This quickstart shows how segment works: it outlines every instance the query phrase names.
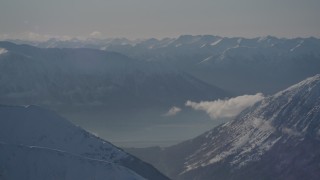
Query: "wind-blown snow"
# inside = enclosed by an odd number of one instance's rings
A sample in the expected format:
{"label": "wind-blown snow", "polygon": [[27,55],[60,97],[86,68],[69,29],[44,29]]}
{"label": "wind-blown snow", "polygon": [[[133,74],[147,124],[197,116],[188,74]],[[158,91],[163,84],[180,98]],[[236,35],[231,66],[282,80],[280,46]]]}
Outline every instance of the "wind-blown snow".
{"label": "wind-blown snow", "polygon": [[219,44],[223,39],[220,39],[210,44],[211,46],[215,46]]}
{"label": "wind-blown snow", "polygon": [[294,47],[291,49],[289,50],[292,52],[296,49],[300,47],[304,42],[303,40],[298,43],[300,44],[298,44]]}
{"label": "wind-blown snow", "polygon": [[211,59],[213,56],[210,56],[206,58],[199,63],[201,63],[205,62]]}

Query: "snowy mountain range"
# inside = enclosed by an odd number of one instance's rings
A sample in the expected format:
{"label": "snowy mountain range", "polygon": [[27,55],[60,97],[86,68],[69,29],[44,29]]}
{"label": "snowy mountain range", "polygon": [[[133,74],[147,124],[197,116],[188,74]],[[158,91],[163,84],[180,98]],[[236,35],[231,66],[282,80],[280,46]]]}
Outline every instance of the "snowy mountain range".
{"label": "snowy mountain range", "polygon": [[51,48],[55,47],[64,48],[90,48],[111,51],[120,53],[136,59],[160,62],[173,66],[198,78],[208,83],[222,88],[230,92],[237,94],[252,93],[261,92],[271,94],[320,72],[319,68],[320,64],[320,40],[312,37],[308,38],[294,38],[292,39],[280,38],[270,36],[253,38],[231,37],[224,37],[209,35],[183,35],[179,37],[174,38],[134,40],[129,40],[124,38],[104,39],[93,39],[81,40],[75,39],[63,41],[58,39],[52,39],[42,42],[35,42],[16,40],[10,40],[19,44],[28,44],[39,47],[46,48]]}
{"label": "snowy mountain range", "polygon": [[128,149],[128,151],[149,162],[173,179],[179,179],[183,180],[194,179],[270,179],[303,179],[314,180],[319,178],[320,174],[319,168],[320,150],[320,75],[316,75],[262,100],[251,107],[245,110],[232,121],[221,125],[195,138],[177,145],[162,149],[158,148],[140,149]]}
{"label": "snowy mountain range", "polygon": [[127,56],[141,60],[163,62],[187,72],[208,83],[220,87],[236,94],[263,92],[268,94],[276,92],[315,74],[319,73],[320,57],[320,40],[312,37],[308,38],[296,38],[292,39],[280,38],[270,36],[253,38],[231,37],[232,38],[208,35],[183,35],[177,38],[150,39],[130,41],[124,38],[99,40],[95,39],[80,40],[74,39],[67,41],[62,41],[57,39],[53,39],[43,42],[13,41],[20,44],[24,43],[46,48],[59,47],[77,48],[82,47],[118,52]]}
{"label": "snowy mountain range", "polygon": [[221,89],[205,83],[198,79],[186,73],[179,71],[172,67],[164,65],[160,63],[146,62],[130,58],[124,55],[116,53],[90,49],[42,49],[26,45],[17,45],[7,42],[1,42],[0,47],[7,52],[0,55],[0,102],[7,104],[37,104],[53,106],[57,105],[90,106],[121,106],[122,109],[126,106],[132,107],[169,105],[183,103],[189,99],[198,100],[224,97],[229,95]]}
{"label": "snowy mountain range", "polygon": [[[221,122],[211,121],[209,117],[195,112],[184,106],[186,101],[210,101],[239,95],[261,93],[269,95],[279,91],[308,77],[320,73],[320,40],[316,38],[296,38],[292,39],[278,38],[270,36],[257,38],[225,37],[206,35],[192,36],[188,34],[175,38],[137,40],[133,41],[124,38],[116,39],[93,39],[81,40],[75,39],[64,41],[53,39],[43,42],[32,42],[17,40],[11,40],[17,44],[6,42],[0,42],[0,103],[7,104],[36,104],[55,110],[77,124],[89,129],[114,142],[128,141],[128,137],[136,137],[132,141],[150,141],[154,139],[161,141],[171,139],[179,141],[191,138],[215,126]],[[164,116],[173,106],[182,109],[176,116]],[[173,129],[164,135],[163,131],[165,126]],[[183,126],[191,127],[187,130],[181,130]],[[176,131],[181,131],[181,135],[177,135]],[[202,119],[196,122],[192,119]]]}
{"label": "snowy mountain range", "polygon": [[167,178],[150,165],[125,152],[108,142],[74,125],[53,112],[34,106],[0,106],[0,179],[50,179],[54,178],[63,179],[90,179],[156,179],[163,180]]}

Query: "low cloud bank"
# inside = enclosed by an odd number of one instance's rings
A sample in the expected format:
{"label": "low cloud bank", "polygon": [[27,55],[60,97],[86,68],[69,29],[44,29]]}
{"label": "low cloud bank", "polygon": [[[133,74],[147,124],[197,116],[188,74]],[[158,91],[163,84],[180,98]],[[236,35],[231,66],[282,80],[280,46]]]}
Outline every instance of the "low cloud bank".
{"label": "low cloud bank", "polygon": [[244,95],[224,100],[208,101],[202,101],[198,103],[197,102],[187,101],[185,105],[192,108],[196,110],[201,110],[206,112],[210,117],[214,119],[223,118],[229,118],[237,116],[240,112],[249,107],[253,105],[257,102],[263,99],[264,97],[262,93],[258,93],[254,95]]}

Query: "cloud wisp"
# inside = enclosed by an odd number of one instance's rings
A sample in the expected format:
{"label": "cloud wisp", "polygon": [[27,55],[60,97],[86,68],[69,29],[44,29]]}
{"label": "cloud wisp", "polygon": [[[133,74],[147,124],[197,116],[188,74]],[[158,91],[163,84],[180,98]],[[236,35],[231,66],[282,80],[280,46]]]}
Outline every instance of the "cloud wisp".
{"label": "cloud wisp", "polygon": [[92,31],[94,32],[90,33],[90,37],[92,37],[96,38],[101,37],[102,33],[98,31]]}
{"label": "cloud wisp", "polygon": [[174,106],[170,109],[169,110],[168,112],[163,115],[166,116],[173,116],[179,113],[179,111],[180,113],[182,109],[178,107]]}
{"label": "cloud wisp", "polygon": [[199,102],[186,101],[185,105],[192,108],[196,110],[201,110],[206,112],[212,119],[225,118],[231,118],[236,116],[242,111],[248,107],[252,106],[253,105],[257,102],[263,99],[264,97],[262,93],[258,93],[254,95],[244,95],[224,100],[220,100],[220,99],[213,101],[202,101],[198,103]]}
{"label": "cloud wisp", "polygon": [[0,55],[3,54],[7,53],[8,51],[6,49],[0,48]]}

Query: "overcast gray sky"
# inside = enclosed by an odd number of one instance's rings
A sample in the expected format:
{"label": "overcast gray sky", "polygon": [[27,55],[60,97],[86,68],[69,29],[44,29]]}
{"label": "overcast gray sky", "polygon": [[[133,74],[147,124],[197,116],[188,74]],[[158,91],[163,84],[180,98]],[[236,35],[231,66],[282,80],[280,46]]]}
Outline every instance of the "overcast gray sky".
{"label": "overcast gray sky", "polygon": [[10,37],[23,38],[38,38],[58,36],[79,37],[99,37],[103,38],[110,37],[145,38],[154,37],[158,38],[169,37],[174,37],[184,34],[208,34],[224,36],[232,36],[253,37],[269,35],[281,37],[307,37],[311,36],[320,37],[320,0],[156,0],[38,0],[0,0],[0,38]]}

